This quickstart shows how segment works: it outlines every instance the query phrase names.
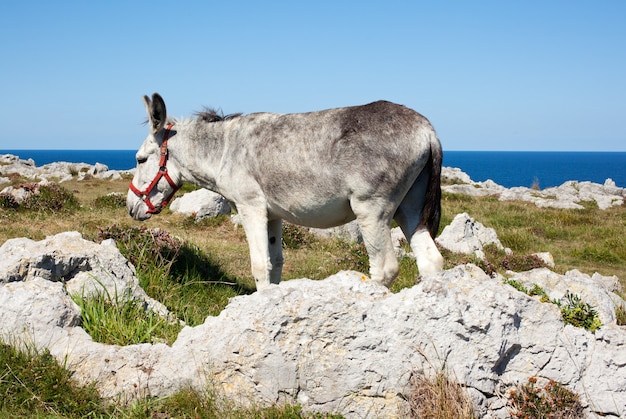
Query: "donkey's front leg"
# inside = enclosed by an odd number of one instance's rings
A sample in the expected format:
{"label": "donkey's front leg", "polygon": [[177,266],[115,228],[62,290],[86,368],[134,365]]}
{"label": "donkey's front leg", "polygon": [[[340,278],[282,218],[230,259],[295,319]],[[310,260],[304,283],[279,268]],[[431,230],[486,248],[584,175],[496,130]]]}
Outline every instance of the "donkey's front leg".
{"label": "donkey's front leg", "polygon": [[267,287],[270,283],[270,273],[272,269],[272,264],[270,259],[269,242],[267,213],[265,208],[261,208],[237,205],[248,243],[250,252],[251,268],[252,274],[255,280],[257,290]]}

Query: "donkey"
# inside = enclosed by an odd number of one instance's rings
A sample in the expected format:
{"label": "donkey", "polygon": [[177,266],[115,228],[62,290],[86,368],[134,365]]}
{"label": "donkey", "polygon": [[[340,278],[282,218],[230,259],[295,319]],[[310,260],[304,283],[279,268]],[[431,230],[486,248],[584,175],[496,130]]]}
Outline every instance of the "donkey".
{"label": "donkey", "polygon": [[420,275],[430,275],[442,271],[443,259],[433,240],[439,228],[440,217],[442,148],[433,128],[425,117],[407,107],[383,101],[358,106],[295,114],[256,113],[222,116],[214,112],[200,112],[196,117],[182,120],[168,120],[164,101],[158,93],[143,98],[148,116],[149,134],[136,154],[137,166],[127,197],[127,206],[130,216],[137,220],[146,220],[165,207],[183,182],[189,182],[220,194],[233,204],[240,216],[249,246],[252,272],[258,290],[280,282],[283,264],[282,245],[282,220],[307,227],[329,228],[357,219],[369,258],[371,280],[389,287],[399,270],[391,239],[390,226],[392,219],[400,226],[416,257]]}

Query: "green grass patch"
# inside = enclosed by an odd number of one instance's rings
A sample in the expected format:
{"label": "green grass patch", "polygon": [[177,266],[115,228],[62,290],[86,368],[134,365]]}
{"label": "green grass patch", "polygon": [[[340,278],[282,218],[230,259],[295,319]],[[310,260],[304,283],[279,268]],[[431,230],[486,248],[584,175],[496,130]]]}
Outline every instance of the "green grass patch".
{"label": "green grass patch", "polygon": [[106,195],[97,197],[92,204],[95,209],[111,209],[124,208],[126,205],[126,195],[121,193],[111,193]]}
{"label": "green grass patch", "polygon": [[7,344],[0,342],[0,417],[34,417],[65,418],[99,417],[106,413],[105,409],[97,391],[95,385],[79,386],[74,383],[71,378],[72,374],[64,368],[46,351],[39,352],[32,350],[28,352],[23,352]]}
{"label": "green grass patch", "polygon": [[96,342],[118,345],[127,345],[143,343],[152,343],[163,342],[169,344],[173,343],[182,327],[171,319],[166,319],[147,309],[144,303],[128,297],[111,296],[104,291],[94,296],[88,297],[75,295],[71,297],[81,309],[82,326]]}
{"label": "green grass patch", "polygon": [[575,268],[590,275],[597,271],[603,275],[617,275],[622,281],[622,285],[626,286],[626,240],[626,206],[617,206],[602,210],[594,206],[588,206],[583,209],[568,209],[538,208],[531,203],[512,201],[500,202],[494,197],[474,197],[457,194],[444,193],[442,199],[442,226],[446,225],[457,213],[466,212],[486,226],[495,229],[502,244],[512,249],[515,254],[533,253],[543,251],[551,252],[556,262],[555,272],[562,273]]}
{"label": "green grass patch", "polygon": [[141,285],[148,295],[166,305],[171,312],[188,325],[193,326],[203,323],[208,315],[218,315],[232,297],[255,291],[224,272],[217,263],[197,246],[179,239],[164,230],[142,227],[128,227],[115,225],[106,228],[101,228],[97,238],[100,240],[111,238],[115,240],[122,254],[136,266],[138,279]]}

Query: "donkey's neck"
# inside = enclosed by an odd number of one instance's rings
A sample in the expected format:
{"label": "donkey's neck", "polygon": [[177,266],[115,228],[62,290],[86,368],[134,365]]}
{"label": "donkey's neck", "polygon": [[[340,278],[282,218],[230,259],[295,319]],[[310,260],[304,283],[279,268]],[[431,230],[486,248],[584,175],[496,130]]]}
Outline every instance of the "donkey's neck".
{"label": "donkey's neck", "polygon": [[182,180],[217,192],[216,179],[219,173],[224,147],[223,140],[224,134],[223,122],[208,123],[196,120],[188,120],[177,123],[174,128],[178,132],[170,142],[171,158],[175,160],[181,172]]}

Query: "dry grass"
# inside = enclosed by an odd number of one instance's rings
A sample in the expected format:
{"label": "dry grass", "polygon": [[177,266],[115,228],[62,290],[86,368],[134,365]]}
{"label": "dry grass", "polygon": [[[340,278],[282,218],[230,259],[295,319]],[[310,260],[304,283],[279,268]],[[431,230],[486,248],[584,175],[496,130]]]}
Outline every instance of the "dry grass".
{"label": "dry grass", "polygon": [[412,377],[410,384],[411,389],[408,396],[408,400],[410,407],[410,416],[414,418],[451,419],[473,419],[476,417],[474,413],[472,401],[466,390],[459,384],[453,381],[443,372],[438,372],[434,377],[430,378],[423,376],[416,376]]}

